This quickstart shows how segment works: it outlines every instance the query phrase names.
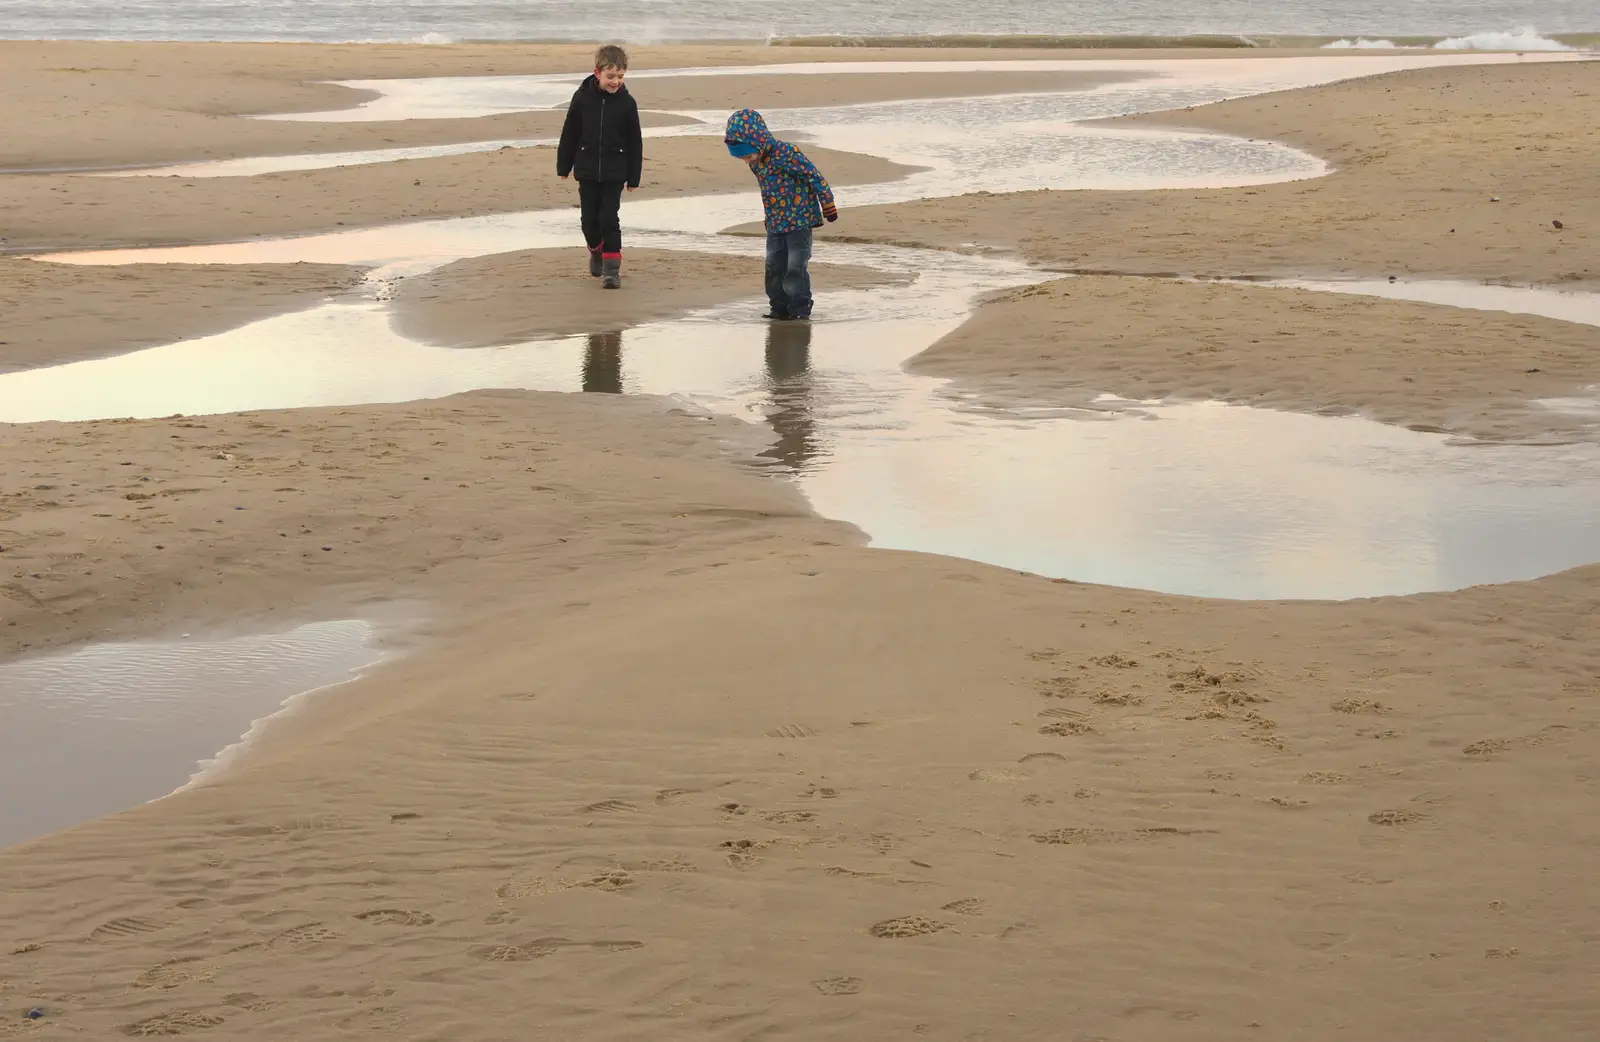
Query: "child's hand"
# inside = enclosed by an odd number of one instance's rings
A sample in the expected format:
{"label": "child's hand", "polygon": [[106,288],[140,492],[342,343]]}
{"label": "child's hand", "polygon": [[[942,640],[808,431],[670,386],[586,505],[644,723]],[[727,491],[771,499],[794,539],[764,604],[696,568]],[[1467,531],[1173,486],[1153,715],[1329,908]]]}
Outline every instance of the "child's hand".
{"label": "child's hand", "polygon": [[823,216],[828,223],[834,223],[838,218],[838,212],[836,206],[830,203],[822,207]]}
{"label": "child's hand", "polygon": [[632,193],[637,190],[636,186],[627,186],[625,190],[629,193]]}

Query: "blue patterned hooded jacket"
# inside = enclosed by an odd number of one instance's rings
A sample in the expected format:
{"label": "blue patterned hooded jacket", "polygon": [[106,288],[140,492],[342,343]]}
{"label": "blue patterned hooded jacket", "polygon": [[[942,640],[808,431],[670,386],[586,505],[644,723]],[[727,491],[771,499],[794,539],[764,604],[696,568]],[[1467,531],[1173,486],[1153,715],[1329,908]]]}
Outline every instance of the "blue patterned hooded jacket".
{"label": "blue patterned hooded jacket", "polygon": [[782,234],[814,228],[838,217],[831,188],[816,166],[794,145],[774,138],[759,112],[743,108],[728,119],[725,141],[729,146],[742,145],[755,149],[759,156],[751,166],[760,188],[765,214],[765,226],[768,234]]}

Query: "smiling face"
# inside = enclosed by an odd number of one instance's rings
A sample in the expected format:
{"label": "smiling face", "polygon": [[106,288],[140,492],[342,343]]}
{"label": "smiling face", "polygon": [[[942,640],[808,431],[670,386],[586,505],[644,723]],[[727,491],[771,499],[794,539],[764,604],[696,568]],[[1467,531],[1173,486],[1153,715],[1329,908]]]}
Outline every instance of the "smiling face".
{"label": "smiling face", "polygon": [[623,85],[626,72],[625,68],[612,67],[596,68],[595,75],[601,89],[608,93],[616,93]]}

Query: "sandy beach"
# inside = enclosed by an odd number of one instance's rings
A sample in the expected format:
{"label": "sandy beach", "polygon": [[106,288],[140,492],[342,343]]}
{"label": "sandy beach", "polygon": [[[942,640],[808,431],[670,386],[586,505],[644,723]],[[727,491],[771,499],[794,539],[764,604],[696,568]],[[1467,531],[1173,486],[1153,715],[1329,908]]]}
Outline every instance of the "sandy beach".
{"label": "sandy beach", "polygon": [[1407,276],[1588,286],[1600,283],[1600,246],[1584,230],[1600,225],[1600,175],[1590,161],[1600,145],[1600,131],[1587,116],[1600,96],[1600,65],[1586,62],[1554,66],[1419,70],[1115,121],[1101,125],[1192,129],[1275,140],[1308,150],[1336,167],[1328,177],[1243,189],[1159,191],[1038,192],[939,199],[856,212],[832,234],[858,239],[951,247],[973,244],[1018,252],[1040,266],[1064,272],[1237,276]]}
{"label": "sandy beach", "polygon": [[0,312],[6,316],[0,348],[0,372],[50,365],[121,352],[225,330],[274,313],[302,308],[344,292],[359,282],[362,271],[344,266],[318,264],[214,266],[190,265],[137,265],[101,268],[0,257]]}
{"label": "sandy beach", "polygon": [[[92,642],[356,617],[385,601],[425,604],[401,658],[303,705],[213,781],[0,851],[0,1038],[437,1039],[980,1039],[1185,1040],[1395,1038],[1588,1040],[1599,1012],[1598,884],[1586,856],[1600,837],[1600,565],[1494,587],[1345,601],[1206,600],[1053,579],[949,557],[876,549],[751,459],[784,433],[659,397],[483,390],[424,402],[8,426],[0,445],[0,662]],[[1026,193],[844,209],[832,237],[1017,254],[1039,267],[1039,284],[997,294],[908,366],[985,399],[1073,404],[1094,393],[1210,399],[1375,419],[1498,441],[1583,441],[1593,424],[1528,404],[1600,384],[1597,328],[1544,318],[1252,285],[1134,279],[1131,272],[1292,277],[1422,275],[1596,288],[1594,64],[1411,72],[1175,112],[1158,122],[1287,141],[1334,164],[1327,178],[1228,191]],[[236,120],[237,112],[313,111],[362,99],[312,80],[569,71],[585,57],[574,48],[2,44],[0,85],[20,127],[7,164],[129,164],[471,140],[540,126],[538,113],[387,125]],[[569,205],[546,152],[535,148],[243,178],[1,177],[9,250],[210,241]],[[0,370],[22,371],[210,333],[349,293],[364,271],[339,265],[81,266],[7,257],[0,265]],[[616,351],[616,331],[760,294],[757,258],[630,248],[622,293],[602,293],[564,251],[526,250],[460,260],[398,283],[391,319],[406,336],[484,353],[526,338],[589,333],[591,354]],[[999,79],[931,74],[752,83],[773,104],[834,104],[1001,90]],[[685,195],[751,187],[715,138],[648,139],[648,191]],[[640,49],[639,68],[883,58],[876,50],[731,47]],[[840,186],[904,177],[903,163],[807,147]],[[827,288],[891,287],[916,274],[818,262]],[[658,96],[684,108],[728,106],[712,77],[685,77]],[[67,133],[48,118],[106,102],[104,133]],[[892,51],[894,61],[997,55]],[[191,88],[208,112],[172,107]]]}
{"label": "sandy beach", "polygon": [[[598,284],[568,250],[528,250],[456,262],[401,283],[396,293],[395,324],[407,337],[450,347],[487,347],[583,333],[609,333],[735,300],[752,298],[752,314],[760,314],[768,306],[762,293],[763,259],[651,249],[626,250],[628,293],[619,299],[595,300]],[[871,269],[816,263],[812,276],[837,289],[865,288],[909,280]]]}

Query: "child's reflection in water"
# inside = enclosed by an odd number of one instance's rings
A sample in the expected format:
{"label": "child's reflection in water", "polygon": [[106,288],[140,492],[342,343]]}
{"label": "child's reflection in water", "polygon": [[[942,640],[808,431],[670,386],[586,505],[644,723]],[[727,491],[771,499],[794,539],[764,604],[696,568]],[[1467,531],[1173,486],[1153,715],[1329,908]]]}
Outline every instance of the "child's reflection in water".
{"label": "child's reflection in water", "polygon": [[[768,421],[777,437],[773,446],[760,454],[764,458],[773,459],[790,471],[801,472],[819,453],[812,403],[813,386],[809,355],[812,325],[806,322],[773,322],[768,326],[765,348],[766,385],[770,404]],[[622,394],[622,336],[621,332],[589,333],[582,368],[582,390],[586,392]]]}
{"label": "child's reflection in water", "polygon": [[772,407],[768,419],[776,435],[776,443],[760,455],[779,461],[791,471],[801,472],[819,452],[812,398],[814,387],[809,355],[812,326],[810,322],[774,321],[768,327],[765,353],[768,392]]}

